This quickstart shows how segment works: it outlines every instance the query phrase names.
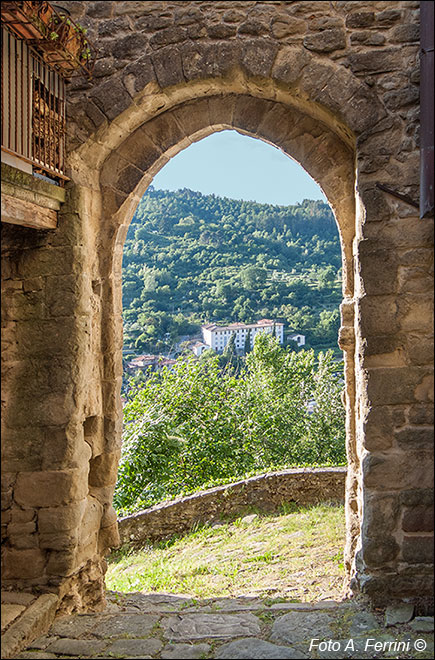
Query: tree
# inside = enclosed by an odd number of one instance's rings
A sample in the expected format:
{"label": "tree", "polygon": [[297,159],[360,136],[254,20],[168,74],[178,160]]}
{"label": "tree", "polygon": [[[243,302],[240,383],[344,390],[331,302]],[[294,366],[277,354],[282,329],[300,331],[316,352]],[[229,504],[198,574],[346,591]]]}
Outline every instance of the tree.
{"label": "tree", "polygon": [[251,331],[249,328],[248,331],[246,334],[244,345],[244,354],[246,357],[251,350]]}
{"label": "tree", "polygon": [[240,277],[243,287],[249,290],[258,287],[265,284],[267,277],[267,269],[256,266],[249,266],[241,271]]}
{"label": "tree", "polygon": [[341,400],[342,384],[336,374],[341,368],[332,358],[332,352],[321,353],[316,357],[313,350],[296,353],[282,348],[272,336],[260,333],[256,338],[253,349],[236,374],[229,364],[222,369],[219,356],[209,354],[205,360],[179,359],[173,370],[151,375],[129,394],[129,400],[124,409],[124,428],[122,453],[114,501],[120,512],[133,511],[156,502],[217,483],[242,477],[248,472],[262,471],[278,467],[319,464],[345,463],[344,409]]}

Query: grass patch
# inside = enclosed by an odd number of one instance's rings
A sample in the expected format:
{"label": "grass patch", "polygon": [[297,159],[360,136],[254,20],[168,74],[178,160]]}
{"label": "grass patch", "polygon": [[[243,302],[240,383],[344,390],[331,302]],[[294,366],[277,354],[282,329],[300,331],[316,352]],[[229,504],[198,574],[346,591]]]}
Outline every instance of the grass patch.
{"label": "grass patch", "polygon": [[188,535],[136,551],[115,552],[110,558],[106,581],[108,589],[124,592],[132,591],[186,593],[198,598],[209,598],[248,595],[304,601],[340,598],[344,575],[342,554],[344,545],[345,524],[343,506],[322,505],[300,508],[292,506],[280,514],[256,517],[250,524],[241,524],[240,519],[214,527],[202,527]]}

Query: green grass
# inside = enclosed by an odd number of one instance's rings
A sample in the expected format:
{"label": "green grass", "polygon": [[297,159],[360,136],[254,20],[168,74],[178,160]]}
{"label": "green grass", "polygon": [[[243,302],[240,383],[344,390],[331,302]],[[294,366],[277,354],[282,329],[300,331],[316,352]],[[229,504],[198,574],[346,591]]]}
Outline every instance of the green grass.
{"label": "green grass", "polygon": [[340,598],[344,576],[343,557],[344,535],[344,507],[323,504],[301,509],[293,505],[285,507],[280,515],[259,516],[247,524],[242,518],[213,527],[205,526],[181,538],[173,538],[166,542],[143,548],[139,551],[119,551],[111,555],[106,580],[108,589],[123,592],[133,591],[185,593],[198,598],[210,598],[226,596],[254,595],[262,597],[285,598],[300,601]]}

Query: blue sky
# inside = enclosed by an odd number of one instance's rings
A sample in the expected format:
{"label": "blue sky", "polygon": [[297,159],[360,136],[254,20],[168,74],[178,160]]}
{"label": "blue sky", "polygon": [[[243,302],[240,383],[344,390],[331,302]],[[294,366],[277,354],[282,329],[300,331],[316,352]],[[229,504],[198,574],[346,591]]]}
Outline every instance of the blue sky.
{"label": "blue sky", "polygon": [[160,189],[175,190],[182,188],[187,188],[206,194],[210,193],[235,199],[241,199],[280,205],[288,205],[301,202],[305,199],[320,199],[327,201],[321,190],[301,166],[276,148],[260,140],[245,136],[231,130],[226,130],[211,135],[185,149],[170,160],[154,178],[153,186]]}

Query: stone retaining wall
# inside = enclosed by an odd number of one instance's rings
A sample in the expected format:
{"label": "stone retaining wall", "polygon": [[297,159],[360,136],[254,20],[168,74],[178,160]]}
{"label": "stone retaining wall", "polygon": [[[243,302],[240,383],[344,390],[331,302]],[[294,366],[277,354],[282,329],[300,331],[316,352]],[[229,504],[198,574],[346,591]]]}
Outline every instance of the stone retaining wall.
{"label": "stone retaining wall", "polygon": [[139,546],[150,541],[154,541],[190,531],[198,523],[218,521],[224,517],[243,513],[253,508],[262,512],[270,513],[276,511],[283,503],[294,502],[301,504],[310,504],[326,501],[344,502],[346,467],[314,469],[310,468],[288,470],[256,476],[227,485],[220,486],[169,502],[162,503],[130,516],[122,518],[119,522],[121,543]]}

